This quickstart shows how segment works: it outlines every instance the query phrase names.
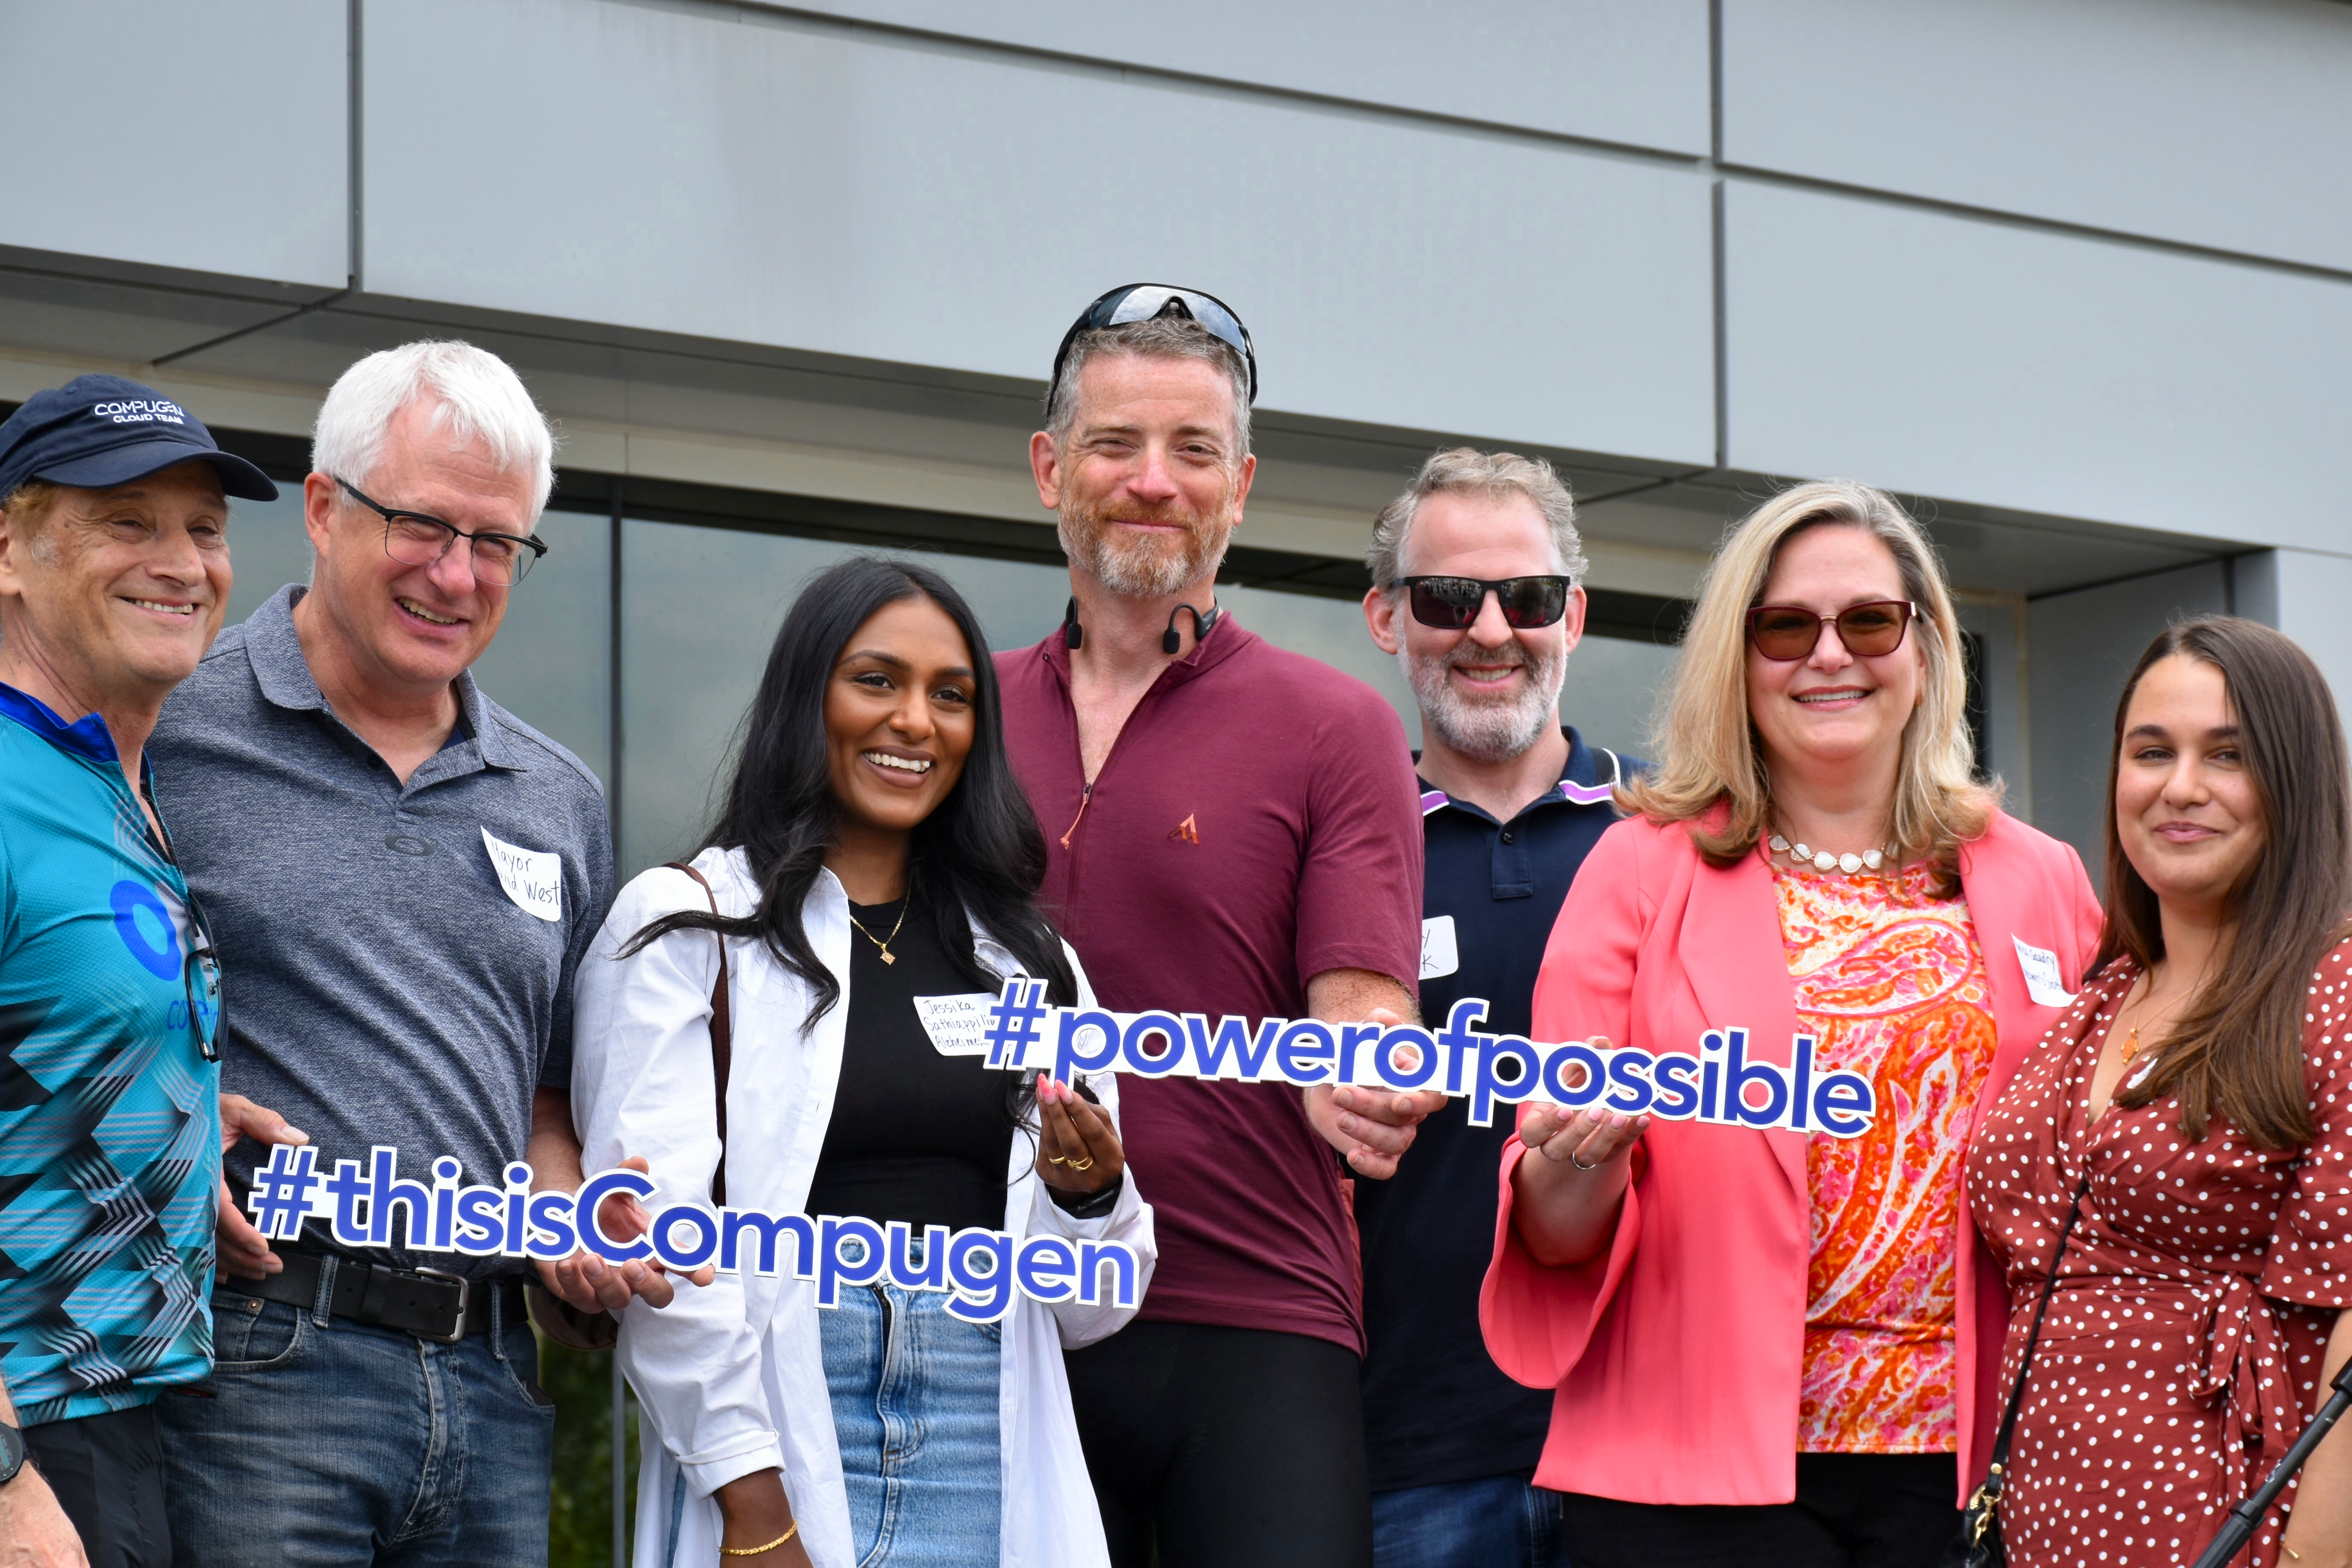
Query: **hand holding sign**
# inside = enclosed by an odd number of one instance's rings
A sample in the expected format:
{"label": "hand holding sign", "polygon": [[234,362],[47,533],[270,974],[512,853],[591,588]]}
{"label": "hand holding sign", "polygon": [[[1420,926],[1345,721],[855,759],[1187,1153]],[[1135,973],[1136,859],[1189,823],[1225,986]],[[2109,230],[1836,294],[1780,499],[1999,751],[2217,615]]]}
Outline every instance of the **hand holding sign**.
{"label": "hand holding sign", "polygon": [[[268,1241],[239,1207],[224,1176],[219,1184],[216,1221],[216,1253],[220,1272],[248,1278],[259,1278],[283,1270],[283,1263],[268,1247]],[[224,1155],[247,1135],[259,1142],[299,1146],[309,1142],[308,1134],[286,1122],[278,1114],[236,1094],[220,1095]]]}
{"label": "hand holding sign", "polygon": [[[1521,1121],[1517,1133],[1526,1148],[1551,1162],[1567,1163],[1578,1172],[1597,1176],[1613,1188],[1621,1187],[1629,1172],[1631,1152],[1651,1121],[1647,1114],[1629,1115],[1595,1104],[1581,1112],[1540,1101],[1531,1106]],[[1585,1043],[1602,1052],[1609,1048],[1609,1041],[1602,1037]],[[1603,1166],[1615,1167],[1603,1175]]]}
{"label": "hand holding sign", "polygon": [[1066,1192],[1090,1194],[1100,1191],[1120,1177],[1124,1167],[1123,1148],[1109,1118],[1069,1085],[1056,1082],[1040,1072],[1035,1082],[1041,1131],[1036,1172],[1045,1184]]}
{"label": "hand holding sign", "polygon": [[[1445,1104],[1445,1095],[1430,1091],[1402,1091],[1354,1085],[1318,1085],[1304,1090],[1305,1108],[1311,1125],[1344,1156],[1351,1171],[1370,1179],[1386,1180],[1393,1176],[1401,1160],[1416,1137],[1419,1123]],[[1378,1005],[1361,1013],[1361,1021],[1385,1029],[1402,1026],[1406,1020],[1394,1009]],[[1335,998],[1309,997],[1328,1005]],[[1418,1047],[1405,1046],[1402,1050],[1418,1055]]]}

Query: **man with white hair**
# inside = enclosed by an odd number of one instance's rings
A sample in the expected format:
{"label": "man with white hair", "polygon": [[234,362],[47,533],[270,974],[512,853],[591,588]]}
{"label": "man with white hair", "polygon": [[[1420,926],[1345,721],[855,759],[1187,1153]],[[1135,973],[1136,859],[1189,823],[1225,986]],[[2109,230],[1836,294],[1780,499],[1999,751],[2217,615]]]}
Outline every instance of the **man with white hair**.
{"label": "man with white hair", "polygon": [[[612,896],[613,861],[604,791],[585,764],[490,700],[469,675],[543,545],[532,533],[552,483],[551,432],[520,380],[498,357],[463,343],[424,342],[367,356],[342,374],[320,408],[303,500],[315,570],[226,633],[164,708],[151,750],[188,880],[216,923],[236,1001],[222,1054],[223,1081],[310,1131],[322,1175],[345,1159],[373,1173],[379,1145],[398,1149],[397,1176],[428,1194],[440,1156],[455,1158],[460,1182],[501,1186],[509,1163],[528,1157],[544,1185],[579,1180],[567,1100],[573,974]],[[317,1218],[274,1249],[249,1224],[224,1222],[213,1307],[217,1360],[210,1397],[167,1400],[163,1418],[172,1527],[181,1563],[540,1563],[545,1559],[553,1407],[539,1386],[519,1259],[343,1244]],[[667,1294],[635,1264],[574,1300],[626,1301],[629,1284]],[[241,1195],[253,1182],[254,1152],[231,1152],[228,1179]],[[389,1240],[409,1235],[382,1196],[370,1217]]]}
{"label": "man with white hair", "polygon": [[[1570,493],[1545,462],[1459,447],[1436,453],[1376,521],[1365,613],[1374,642],[1400,658],[1421,710],[1424,745],[1417,759],[1424,838],[1424,934],[1419,999],[1423,1017],[1444,1018],[1459,997],[1486,997],[1487,1032],[1528,1035],[1534,983],[1553,923],[1583,857],[1615,816],[1610,797],[1624,764],[1559,721],[1565,666],[1584,626],[1583,560]],[[1496,1223],[1498,1158],[1511,1119],[1474,1129],[1458,1100],[1424,1121],[1412,1155],[1392,1181],[1358,1188],[1368,1343],[1362,1383],[1378,1568],[1553,1568],[1566,1562],[1557,1499],[1530,1484],[1549,1424],[1552,1395],[1511,1383],[1486,1355],[1477,1312]]]}

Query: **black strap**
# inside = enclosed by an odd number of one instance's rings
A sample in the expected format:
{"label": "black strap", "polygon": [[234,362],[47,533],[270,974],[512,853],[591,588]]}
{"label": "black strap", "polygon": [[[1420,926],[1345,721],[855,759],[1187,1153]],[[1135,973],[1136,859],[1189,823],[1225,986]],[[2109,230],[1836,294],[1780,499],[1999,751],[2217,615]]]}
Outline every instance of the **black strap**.
{"label": "black strap", "polygon": [[[720,1152],[711,1183],[711,1195],[715,1205],[725,1206],[725,1167],[727,1131],[727,1098],[731,1065],[731,1036],[729,971],[724,933],[714,931],[719,952],[719,974],[712,992],[709,1033],[714,1072],[716,1123]],[[667,868],[679,869],[703,887],[714,920],[721,919],[711,885],[698,870],[687,863],[670,862]]]}
{"label": "black strap", "polygon": [[1990,1473],[1983,1491],[1989,1501],[1998,1499],[2002,1490],[2014,1428],[2020,1414],[2032,1357],[2063,1263],[2066,1244],[2079,1216],[2091,1181],[2090,1156],[2086,1152],[2084,1170],[2056,1244],[2042,1290],[2035,1310],[2016,1377],[1992,1450]]}
{"label": "black strap", "polygon": [[[471,1289],[463,1289],[454,1278],[339,1257],[329,1307],[331,1316],[439,1340],[487,1331],[491,1324],[491,1300],[501,1299],[504,1329],[511,1330],[528,1321],[520,1280],[477,1281]],[[280,1244],[277,1249],[284,1266],[280,1272],[255,1279],[223,1272],[218,1288],[258,1299],[309,1309],[314,1307],[323,1257]]]}

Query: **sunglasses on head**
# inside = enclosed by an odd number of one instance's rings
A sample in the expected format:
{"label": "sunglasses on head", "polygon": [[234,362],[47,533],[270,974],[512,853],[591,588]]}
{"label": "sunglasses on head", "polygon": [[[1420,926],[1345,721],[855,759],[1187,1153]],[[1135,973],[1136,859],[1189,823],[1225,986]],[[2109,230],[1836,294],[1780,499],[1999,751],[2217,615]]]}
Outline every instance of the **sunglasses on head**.
{"label": "sunglasses on head", "polygon": [[1084,333],[1170,314],[1191,320],[1241,354],[1245,365],[1249,403],[1254,405],[1257,387],[1257,372],[1251,336],[1236,314],[1222,301],[1203,291],[1156,284],[1133,284],[1108,290],[1092,302],[1066,333],[1055,353],[1048,391],[1059,384],[1064,365],[1077,338]]}
{"label": "sunglasses on head", "polygon": [[1416,576],[1398,579],[1395,585],[1407,589],[1413,619],[1433,628],[1465,630],[1478,619],[1488,594],[1493,594],[1507,625],[1523,630],[1549,626],[1561,620],[1573,582],[1563,575],[1535,575],[1499,580],[1485,580],[1451,576]]}
{"label": "sunglasses on head", "polygon": [[1908,601],[1890,600],[1853,605],[1832,616],[1801,605],[1760,605],[1747,611],[1746,625],[1749,642],[1763,658],[1779,662],[1791,662],[1807,658],[1818,646],[1822,625],[1833,625],[1843,647],[1855,657],[1874,657],[1893,653],[1902,645],[1909,624],[1918,614],[1916,605]]}

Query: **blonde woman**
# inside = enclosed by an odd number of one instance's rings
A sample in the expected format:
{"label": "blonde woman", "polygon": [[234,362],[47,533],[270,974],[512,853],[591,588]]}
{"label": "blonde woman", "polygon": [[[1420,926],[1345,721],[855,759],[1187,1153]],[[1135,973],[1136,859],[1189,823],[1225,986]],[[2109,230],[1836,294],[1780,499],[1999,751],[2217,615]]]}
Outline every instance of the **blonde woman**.
{"label": "blonde woman", "polygon": [[1704,581],[1649,774],[1620,789],[1627,811],[1588,857],[1555,926],[1535,994],[1535,1034],[1697,1054],[1707,1028],[1746,1027],[1749,1058],[1788,1064],[1796,1036],[1814,1038],[1816,1070],[1852,1068],[1873,1080],[1878,1114],[1854,1141],[1529,1105],[1504,1154],[1496,1249],[1481,1307],[1489,1350],[1515,1378],[1558,1391],[1537,1484],[1560,1490],[1579,1566],[1931,1564],[1957,1533],[1958,1500],[1981,1471],[1995,1421],[2007,1296],[1961,1203],[1962,1158],[1978,1120],[2084,973],[2098,941],[2100,911],[2074,851],[2008,817],[1973,775],[1958,626],[1932,547],[1891,496],[1853,482],[1790,489],[1740,522]]}

